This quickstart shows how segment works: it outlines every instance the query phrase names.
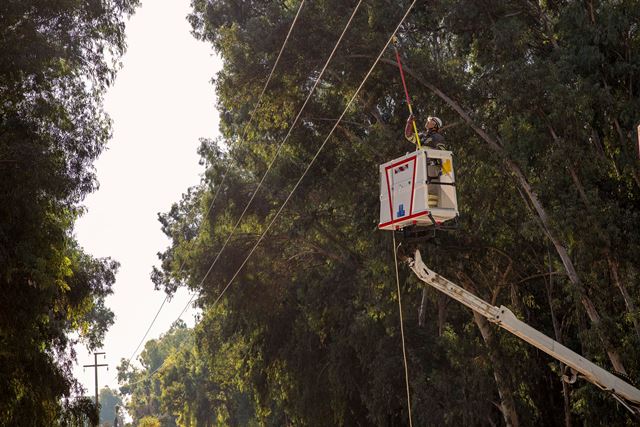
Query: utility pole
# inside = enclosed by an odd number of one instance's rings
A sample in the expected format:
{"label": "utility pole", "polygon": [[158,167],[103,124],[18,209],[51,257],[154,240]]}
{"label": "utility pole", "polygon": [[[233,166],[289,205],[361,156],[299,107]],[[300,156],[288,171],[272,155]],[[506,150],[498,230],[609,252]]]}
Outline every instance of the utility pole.
{"label": "utility pole", "polygon": [[92,365],[85,365],[82,367],[93,367],[95,371],[95,403],[97,408],[99,403],[98,400],[98,368],[101,367],[108,367],[108,365],[106,364],[98,364],[97,359],[98,355],[103,355],[106,353],[102,352],[95,352],[94,355],[94,364]]}

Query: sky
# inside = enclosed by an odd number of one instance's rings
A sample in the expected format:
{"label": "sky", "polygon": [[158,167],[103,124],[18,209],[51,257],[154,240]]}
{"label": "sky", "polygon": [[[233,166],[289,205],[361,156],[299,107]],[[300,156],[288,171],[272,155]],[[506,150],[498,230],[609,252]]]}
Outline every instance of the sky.
{"label": "sky", "polygon": [[[190,0],[143,0],[142,5],[126,25],[128,50],[122,60],[123,66],[105,98],[105,109],[113,121],[113,137],[107,149],[95,163],[100,188],[83,202],[88,211],[76,224],[75,231],[77,239],[87,252],[97,257],[111,257],[121,263],[113,293],[105,302],[115,315],[115,322],[107,334],[97,363],[108,364],[108,370],[99,367],[98,375],[99,387],[117,388],[116,368],[122,358],[129,358],[142,338],[166,295],[161,291],[155,291],[149,277],[153,265],[160,265],[156,253],[164,250],[170,243],[160,229],[157,214],[168,210],[190,186],[198,184],[203,171],[196,151],[201,137],[213,138],[218,135],[218,114],[215,109],[215,95],[211,80],[221,65],[208,44],[196,40],[190,33],[190,26],[187,21]],[[182,289],[162,310],[147,338],[156,338],[168,329],[177,318],[189,299],[188,293]],[[77,345],[78,362],[73,372],[92,397],[95,389],[93,368],[84,369],[82,365],[94,363],[94,356]],[[182,317],[190,327],[194,324],[194,310],[190,309]]]}

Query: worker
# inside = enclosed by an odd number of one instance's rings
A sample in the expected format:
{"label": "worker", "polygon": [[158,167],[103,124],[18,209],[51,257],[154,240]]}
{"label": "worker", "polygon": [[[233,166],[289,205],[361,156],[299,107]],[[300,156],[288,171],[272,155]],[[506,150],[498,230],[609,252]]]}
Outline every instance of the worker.
{"label": "worker", "polygon": [[[437,117],[429,116],[425,124],[426,133],[424,132],[419,132],[420,140],[422,144],[429,148],[440,149],[442,150],[446,148],[444,143],[445,141],[444,137],[438,132],[442,126],[442,120]],[[405,126],[405,138],[414,144],[416,144],[416,137],[414,129],[414,123],[415,119],[413,115],[410,115]]]}

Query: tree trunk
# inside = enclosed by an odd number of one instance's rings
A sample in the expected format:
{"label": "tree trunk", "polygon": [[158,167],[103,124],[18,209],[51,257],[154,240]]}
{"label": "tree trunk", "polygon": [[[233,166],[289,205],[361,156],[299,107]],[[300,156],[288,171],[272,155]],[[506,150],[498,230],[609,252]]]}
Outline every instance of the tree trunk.
{"label": "tree trunk", "polygon": [[628,292],[624,283],[620,280],[619,269],[617,262],[613,260],[609,253],[607,255],[607,259],[611,273],[613,282],[617,286],[621,293],[627,309],[627,311],[631,316],[635,331],[639,341],[640,341],[640,323],[637,318],[638,312],[632,297]]}
{"label": "tree trunk", "polygon": [[[550,310],[555,339],[558,343],[562,344],[562,336],[553,305],[552,301],[553,281],[553,276],[549,274],[549,280],[544,282],[547,286],[547,297]],[[570,391],[567,383],[561,379],[563,393],[565,420],[565,427],[571,427],[572,423],[571,423],[570,400],[569,395]],[[549,250],[549,270],[551,273],[551,256]],[[565,365],[561,363],[562,370],[564,371]]]}
{"label": "tree trunk", "polygon": [[425,286],[422,290],[422,297],[418,315],[418,323],[420,327],[423,327],[425,323],[426,310],[427,300],[427,289]]}
{"label": "tree trunk", "polygon": [[438,336],[442,336],[444,327],[446,320],[446,307],[448,300],[448,296],[444,294],[439,292],[437,297],[438,319]]}
{"label": "tree trunk", "polygon": [[[404,70],[406,74],[410,75],[444,101],[479,135],[503,162],[506,169],[514,178],[519,186],[525,194],[540,220],[544,232],[552,243],[562,262],[571,283],[578,294],[581,302],[585,309],[593,327],[597,330],[600,339],[615,370],[626,373],[625,369],[620,356],[608,338],[601,329],[601,318],[595,306],[588,296],[582,282],[577,273],[574,265],[559,237],[552,228],[550,219],[537,194],[528,181],[518,165],[507,156],[499,142],[477,125],[460,105],[436,87],[422,78],[410,68],[405,66]],[[384,58],[379,61],[395,66],[395,62]]]}
{"label": "tree trunk", "polygon": [[[636,318],[637,311],[634,303],[626,288],[619,278],[619,268],[618,263],[614,260],[609,252],[606,253],[609,268],[613,282],[617,286],[621,293],[627,309],[627,312],[631,315],[637,337],[640,341],[640,324]],[[568,164],[568,169],[572,179],[588,212],[592,215],[596,215],[593,211],[593,206],[590,202],[573,166]],[[554,129],[549,125],[549,129],[552,137],[558,146],[560,146],[560,141]],[[605,244],[610,247],[611,243],[605,236],[602,236]]]}
{"label": "tree trunk", "polygon": [[501,401],[500,408],[507,426],[515,427],[519,426],[519,422],[514,399],[514,393],[511,385],[502,359],[497,350],[499,346],[489,323],[483,316],[473,311],[474,320],[480,332],[487,347],[493,370],[494,376]]}

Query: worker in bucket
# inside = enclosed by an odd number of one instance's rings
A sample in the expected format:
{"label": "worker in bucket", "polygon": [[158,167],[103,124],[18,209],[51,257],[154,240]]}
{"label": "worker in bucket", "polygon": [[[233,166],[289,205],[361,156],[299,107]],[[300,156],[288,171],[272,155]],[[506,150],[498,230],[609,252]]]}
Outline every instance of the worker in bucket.
{"label": "worker in bucket", "polygon": [[[445,141],[444,137],[438,132],[442,126],[442,120],[437,117],[429,116],[425,124],[426,132],[419,132],[420,142],[424,145],[429,148],[444,150],[446,148],[444,143]],[[416,137],[414,129],[414,123],[415,119],[413,115],[410,115],[405,126],[405,136],[411,143],[416,144]]]}

